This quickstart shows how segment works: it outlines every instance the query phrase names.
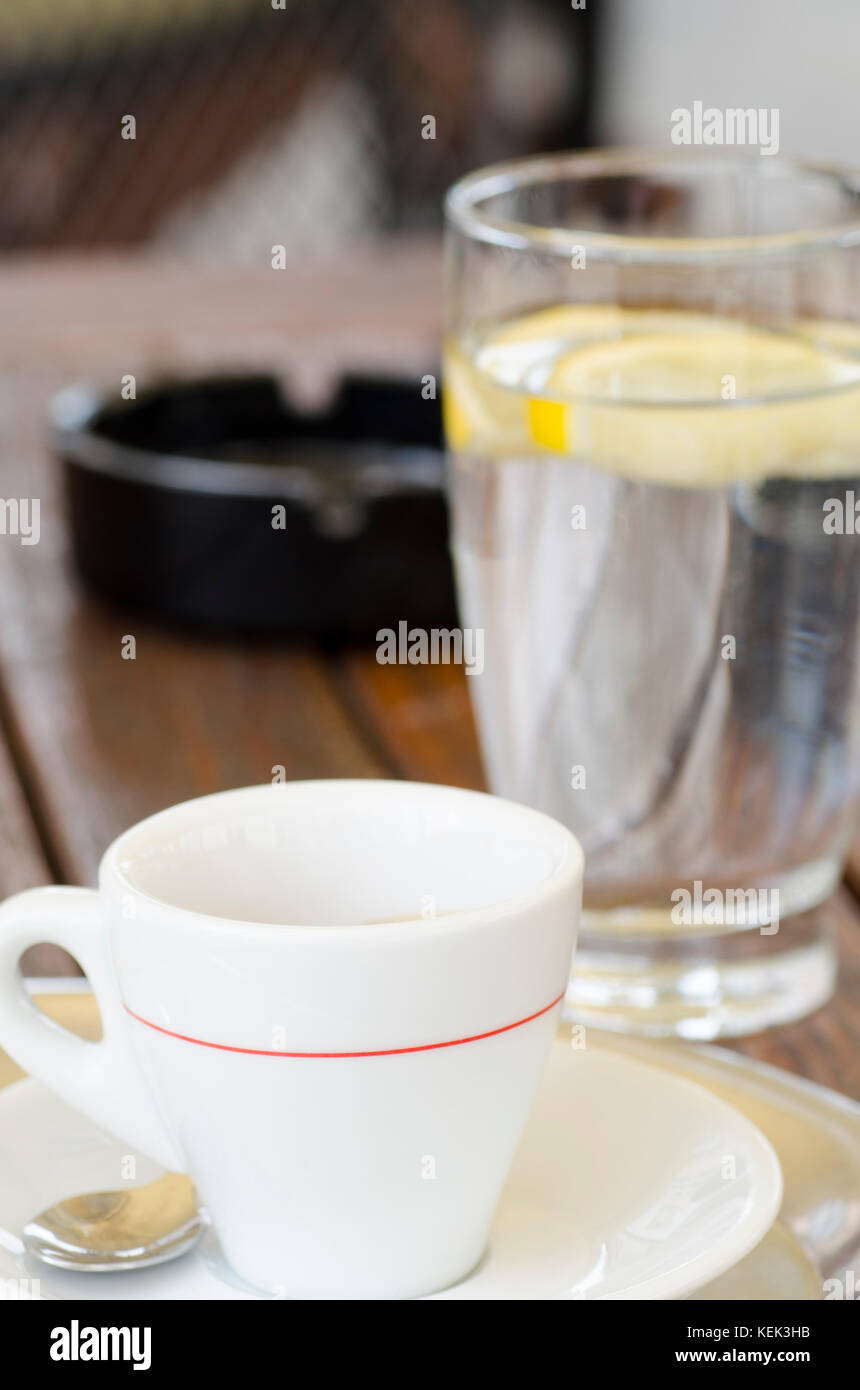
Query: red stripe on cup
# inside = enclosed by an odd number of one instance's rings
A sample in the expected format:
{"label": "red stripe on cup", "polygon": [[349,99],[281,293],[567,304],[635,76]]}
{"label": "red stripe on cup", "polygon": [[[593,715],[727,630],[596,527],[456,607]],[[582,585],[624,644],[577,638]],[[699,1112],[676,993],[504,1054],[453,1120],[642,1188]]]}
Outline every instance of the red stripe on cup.
{"label": "red stripe on cup", "polygon": [[283,1051],[248,1048],[214,1042],[185,1035],[163,1027],[139,1015],[125,1005],[126,1012],[139,1023],[155,1031],[184,1042],[213,1049],[258,1056],[298,1058],[354,1058],[402,1055],[459,1046],[502,1034],[522,1026],[545,1014],[558,1005],[566,993],[566,988],[549,1004],[529,1015],[516,1021],[485,1032],[444,1041],[396,1048],[361,1051]]}

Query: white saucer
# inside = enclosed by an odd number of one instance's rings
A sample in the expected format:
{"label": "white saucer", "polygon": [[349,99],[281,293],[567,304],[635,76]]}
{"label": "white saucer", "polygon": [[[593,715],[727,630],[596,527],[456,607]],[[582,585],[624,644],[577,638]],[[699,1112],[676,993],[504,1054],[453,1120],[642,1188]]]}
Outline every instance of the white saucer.
{"label": "white saucer", "polygon": [[[704,1089],[667,1072],[594,1045],[574,1050],[562,1031],[553,1048],[550,1064],[494,1222],[488,1254],[467,1280],[433,1297],[440,1299],[667,1299],[688,1296],[737,1264],[768,1232],[779,1210],[782,1188],[781,1168],[770,1144],[745,1117]],[[120,1159],[129,1152],[30,1079],[0,1090],[0,1278],[37,1277],[42,1299],[241,1299],[257,1296],[223,1282],[200,1251],[158,1267],[114,1274],[70,1274],[27,1261],[19,1237],[25,1221],[63,1196],[120,1187]],[[136,1183],[149,1181],[161,1171],[140,1158]]]}

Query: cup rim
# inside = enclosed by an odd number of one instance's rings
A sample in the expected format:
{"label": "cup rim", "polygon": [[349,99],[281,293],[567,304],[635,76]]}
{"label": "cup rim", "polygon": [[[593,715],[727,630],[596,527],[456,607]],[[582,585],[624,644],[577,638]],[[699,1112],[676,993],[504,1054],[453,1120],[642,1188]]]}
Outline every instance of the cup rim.
{"label": "cup rim", "polygon": [[448,189],[445,199],[446,221],[466,237],[511,250],[531,251],[568,257],[580,246],[597,258],[632,263],[664,263],[746,259],[860,246],[860,217],[817,228],[801,228],[793,232],[710,237],[652,237],[549,226],[493,216],[479,210],[481,200],[538,183],[601,176],[616,177],[652,171],[661,167],[692,168],[698,164],[705,175],[731,164],[744,168],[759,167],[764,177],[807,175],[827,179],[860,195],[860,169],[779,155],[767,158],[733,148],[710,148],[707,153],[675,146],[664,150],[633,147],[610,147],[586,151],[562,151],[495,163],[466,174]]}
{"label": "cup rim", "polygon": [[[561,822],[531,807],[484,792],[442,784],[379,778],[323,778],[259,784],[224,790],[180,802],[144,818],[121,833],[104,852],[99,869],[99,887],[105,889],[111,882],[123,892],[177,919],[187,928],[203,933],[248,939],[248,934],[267,939],[356,941],[361,937],[377,942],[399,939],[407,932],[411,941],[493,924],[517,915],[527,907],[538,910],[567,889],[581,885],[585,858],[578,839]],[[311,795],[319,788],[342,793],[347,789],[363,790],[377,796],[424,797],[495,804],[512,818],[541,831],[546,840],[551,835],[560,849],[552,871],[529,890],[473,908],[452,911],[431,919],[411,918],[379,923],[331,924],[273,923],[215,915],[187,908],[147,892],[131,881],[122,866],[122,850],[131,837],[193,809],[216,802],[264,796]]]}

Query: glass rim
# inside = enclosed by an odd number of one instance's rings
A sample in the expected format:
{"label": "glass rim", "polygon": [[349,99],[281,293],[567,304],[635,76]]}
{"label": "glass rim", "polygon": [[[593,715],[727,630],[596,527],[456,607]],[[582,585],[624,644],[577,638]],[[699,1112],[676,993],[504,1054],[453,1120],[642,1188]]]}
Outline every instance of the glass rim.
{"label": "glass rim", "polygon": [[571,151],[529,156],[484,166],[462,177],[448,189],[445,199],[446,221],[469,238],[512,250],[535,251],[567,257],[580,247],[600,258],[646,263],[747,258],[801,252],[848,248],[860,245],[860,217],[831,225],[788,232],[709,237],[654,237],[553,226],[491,216],[479,209],[482,200],[537,184],[599,176],[618,177],[670,167],[676,169],[699,165],[705,174],[732,164],[748,169],[760,165],[765,178],[774,172],[823,178],[860,197],[860,170],[787,156],[766,156],[721,148],[709,151],[681,149],[660,150],[617,147],[584,151]]}

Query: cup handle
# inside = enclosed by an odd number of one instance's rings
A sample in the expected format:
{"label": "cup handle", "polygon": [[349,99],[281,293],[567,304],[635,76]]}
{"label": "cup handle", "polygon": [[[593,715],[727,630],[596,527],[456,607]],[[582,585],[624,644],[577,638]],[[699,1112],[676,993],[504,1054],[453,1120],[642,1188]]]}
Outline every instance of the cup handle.
{"label": "cup handle", "polygon": [[[99,894],[94,890],[71,887],[45,887],[19,893],[0,905],[0,1043],[18,1064],[102,1128],[171,1171],[187,1171],[187,1164],[167,1131],[133,1049],[128,1022],[118,991]],[[24,949],[46,941],[62,946],[78,960],[90,982],[101,1013],[104,1037],[98,1042],[84,1040],[52,1021],[35,1005],[26,990],[17,964]]]}

